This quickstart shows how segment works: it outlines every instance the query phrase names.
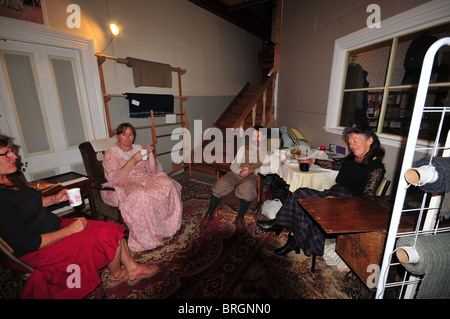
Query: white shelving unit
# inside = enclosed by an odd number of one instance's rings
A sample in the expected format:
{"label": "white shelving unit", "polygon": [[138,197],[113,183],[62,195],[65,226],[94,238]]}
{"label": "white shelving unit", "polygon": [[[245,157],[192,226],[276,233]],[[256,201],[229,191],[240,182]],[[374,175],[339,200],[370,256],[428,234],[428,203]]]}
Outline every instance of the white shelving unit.
{"label": "white shelving unit", "polygon": [[[437,41],[430,47],[425,56],[420,79],[407,142],[397,190],[395,198],[389,230],[387,235],[385,248],[377,286],[376,298],[381,299],[384,297],[385,289],[393,287],[401,286],[400,297],[405,298],[413,298],[417,286],[422,279],[414,276],[406,272],[402,281],[387,283],[390,268],[399,264],[392,262],[392,257],[395,252],[395,245],[398,238],[408,236],[414,236],[414,243],[419,236],[428,235],[434,235],[441,232],[450,232],[450,227],[444,228],[439,226],[439,219],[437,218],[441,201],[441,196],[429,194],[424,192],[421,207],[413,210],[404,208],[406,194],[408,187],[415,187],[408,184],[404,176],[407,170],[412,167],[413,161],[419,151],[421,154],[428,153],[431,159],[438,156],[447,158],[450,154],[450,139],[448,138],[445,146],[440,146],[439,142],[442,131],[442,125],[446,114],[450,112],[450,105],[445,107],[429,106],[425,106],[425,102],[427,95],[434,59],[437,52],[442,46],[446,45],[450,46],[450,39],[448,36]],[[441,119],[440,124],[436,129],[436,138],[432,146],[424,148],[417,145],[419,131],[423,116],[428,112],[441,113]],[[417,211],[418,215],[415,230],[411,232],[398,233],[398,229],[403,213],[411,213],[411,211]]]}

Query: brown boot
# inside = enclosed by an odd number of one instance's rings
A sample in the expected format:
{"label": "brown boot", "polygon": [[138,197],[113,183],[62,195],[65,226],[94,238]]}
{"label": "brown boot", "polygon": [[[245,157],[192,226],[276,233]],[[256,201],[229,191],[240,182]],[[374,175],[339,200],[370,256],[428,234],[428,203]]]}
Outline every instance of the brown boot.
{"label": "brown boot", "polygon": [[204,229],[208,228],[209,223],[212,221],[213,217],[212,215],[207,214],[200,223],[200,228],[203,229]]}
{"label": "brown boot", "polygon": [[246,226],[245,223],[244,218],[237,218],[236,221],[235,221],[238,232],[242,234],[243,232],[244,234],[246,230]]}

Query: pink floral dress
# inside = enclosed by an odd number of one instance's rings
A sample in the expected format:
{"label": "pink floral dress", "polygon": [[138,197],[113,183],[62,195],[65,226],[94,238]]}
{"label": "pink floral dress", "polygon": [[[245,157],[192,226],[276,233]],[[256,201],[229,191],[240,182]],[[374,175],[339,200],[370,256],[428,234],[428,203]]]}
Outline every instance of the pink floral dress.
{"label": "pink floral dress", "polygon": [[105,152],[103,164],[107,181],[103,186],[112,187],[117,191],[102,191],[101,196],[105,203],[112,206],[119,207],[123,218],[130,231],[128,243],[130,250],[135,252],[147,250],[163,245],[163,239],[172,236],[180,229],[182,216],[181,185],[162,171],[162,165],[158,162],[157,172],[149,172],[147,161],[141,161],[134,166],[127,177],[118,182],[117,178],[121,168],[134,154],[142,149],[141,145],[133,144],[133,150],[129,152],[124,152],[116,145]]}

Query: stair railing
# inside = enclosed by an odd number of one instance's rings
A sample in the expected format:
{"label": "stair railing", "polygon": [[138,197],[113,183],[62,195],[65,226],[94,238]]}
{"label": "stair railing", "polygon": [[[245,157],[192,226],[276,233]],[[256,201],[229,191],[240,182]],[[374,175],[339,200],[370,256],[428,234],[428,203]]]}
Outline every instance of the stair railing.
{"label": "stair railing", "polygon": [[277,72],[273,72],[271,75],[256,93],[254,97],[249,101],[246,107],[240,116],[233,125],[233,129],[243,128],[245,120],[252,111],[252,126],[256,126],[256,116],[259,110],[258,106],[258,102],[261,101],[262,107],[262,120],[259,124],[266,127],[266,112],[267,94],[269,89],[273,91],[271,93],[272,99],[270,102],[270,108],[268,116],[269,118],[269,123],[272,119],[274,114],[274,93],[275,83]]}

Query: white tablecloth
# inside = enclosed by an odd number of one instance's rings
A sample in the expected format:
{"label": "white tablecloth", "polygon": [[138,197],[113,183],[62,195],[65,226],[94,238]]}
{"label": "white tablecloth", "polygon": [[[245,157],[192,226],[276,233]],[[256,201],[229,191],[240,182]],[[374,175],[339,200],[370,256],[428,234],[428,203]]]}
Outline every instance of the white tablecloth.
{"label": "white tablecloth", "polygon": [[319,190],[324,190],[329,188],[335,184],[335,179],[339,171],[336,171],[325,169],[313,164],[308,172],[304,172],[300,171],[297,160],[280,160],[279,156],[272,154],[271,157],[271,170],[282,178],[290,186],[289,190],[292,192],[301,187],[306,187]]}

